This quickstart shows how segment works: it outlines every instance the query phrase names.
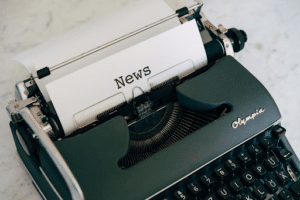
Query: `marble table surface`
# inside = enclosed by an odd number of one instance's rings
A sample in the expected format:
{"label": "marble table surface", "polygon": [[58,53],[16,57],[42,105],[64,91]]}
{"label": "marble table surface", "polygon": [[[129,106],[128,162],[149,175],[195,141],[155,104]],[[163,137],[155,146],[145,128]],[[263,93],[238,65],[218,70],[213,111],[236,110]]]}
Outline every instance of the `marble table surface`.
{"label": "marble table surface", "polygon": [[[206,0],[203,9],[208,18],[216,25],[222,23],[226,28],[235,27],[245,30],[248,35],[248,41],[244,50],[236,55],[236,59],[241,63],[265,85],[277,103],[282,115],[282,124],[287,130],[287,136],[296,153],[300,155],[300,56],[300,25],[300,0],[288,0],[284,1],[276,0],[254,0],[250,1],[230,0],[219,1],[215,0]],[[9,127],[9,118],[5,110],[8,100],[13,98],[13,84],[24,77],[26,70],[7,66],[10,59],[16,55],[61,34],[111,12],[127,4],[130,0],[115,0],[111,1],[99,0],[71,0],[67,1],[53,0],[46,0],[42,1],[36,0],[26,1],[18,0],[0,1],[0,125],[1,129],[0,134],[0,199],[41,199],[34,187],[18,156]],[[183,5],[183,1],[166,0],[174,9],[179,8]]]}

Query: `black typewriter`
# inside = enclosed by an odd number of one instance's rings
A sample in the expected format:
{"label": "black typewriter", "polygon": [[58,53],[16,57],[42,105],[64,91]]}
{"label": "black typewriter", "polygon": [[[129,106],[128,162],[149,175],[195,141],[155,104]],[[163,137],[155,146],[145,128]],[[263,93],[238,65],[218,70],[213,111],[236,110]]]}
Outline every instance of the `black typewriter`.
{"label": "black typewriter", "polygon": [[[253,200],[257,199],[284,200],[300,199],[300,162],[285,136],[286,130],[280,125],[281,115],[272,97],[260,82],[244,67],[234,59],[234,53],[242,50],[247,40],[246,32],[234,28],[226,29],[221,25],[217,28],[206,18],[202,11],[202,2],[191,7],[179,9],[176,13],[111,42],[93,49],[52,67],[43,67],[30,77],[16,84],[16,99],[9,103],[7,110],[11,117],[10,125],[18,153],[43,199],[113,199],[181,200],[195,199],[200,200]],[[150,64],[139,71],[149,77],[149,90],[144,91],[142,87],[134,87],[132,93],[134,98],[121,102],[119,97],[104,98],[106,107],[95,104],[74,115],[72,131],[67,131],[56,103],[43,92],[40,80],[46,80],[54,71],[113,45],[117,42],[159,25],[171,19],[177,19],[183,27],[193,26],[197,32],[204,54],[202,64],[193,66],[194,61],[188,60],[177,65],[175,70],[189,68],[174,75],[172,70],[159,72],[159,78],[151,79],[155,71]],[[133,74],[115,79],[118,89],[128,87],[131,83],[139,81],[138,69]],[[133,91],[137,88],[143,92],[135,97]],[[103,82],[103,89],[110,88],[109,83]],[[60,85],[64,92],[68,92],[64,85]],[[165,59],[162,54],[158,59]],[[64,112],[71,112],[69,107]],[[164,79],[166,74],[171,75]]]}

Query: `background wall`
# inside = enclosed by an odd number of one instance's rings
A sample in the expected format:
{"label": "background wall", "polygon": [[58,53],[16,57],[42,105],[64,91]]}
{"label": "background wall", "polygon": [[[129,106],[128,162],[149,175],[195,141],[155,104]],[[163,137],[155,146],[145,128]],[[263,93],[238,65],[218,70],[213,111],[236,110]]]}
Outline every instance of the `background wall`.
{"label": "background wall", "polygon": [[[277,0],[254,0],[250,1],[230,0],[219,1],[215,0],[206,1],[204,3],[203,10],[207,17],[216,25],[222,23],[226,28],[234,27],[245,30],[249,38],[244,50],[236,55],[236,59],[241,63],[262,82],[269,91],[277,103],[282,115],[282,124],[287,130],[287,136],[298,155],[300,155],[300,66],[300,41],[299,37],[300,33],[300,0],[281,1]],[[67,1],[53,0],[46,0],[42,1],[36,0],[26,1],[18,0],[0,1],[0,128],[0,199],[40,199],[17,154],[13,139],[8,126],[9,120],[5,110],[8,100],[13,98],[13,85],[27,73],[24,69],[7,67],[10,58],[28,49],[36,46],[52,38],[113,11],[126,4],[131,0],[113,0],[109,1],[101,0],[71,0]],[[182,7],[184,1],[167,0],[168,4],[175,9]]]}

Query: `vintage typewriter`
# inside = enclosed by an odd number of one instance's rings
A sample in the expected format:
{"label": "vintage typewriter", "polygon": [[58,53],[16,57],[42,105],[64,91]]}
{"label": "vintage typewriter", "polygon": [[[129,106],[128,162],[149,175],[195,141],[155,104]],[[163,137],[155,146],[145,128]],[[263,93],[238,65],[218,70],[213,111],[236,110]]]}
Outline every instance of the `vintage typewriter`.
{"label": "vintage typewriter", "polygon": [[[280,124],[281,115],[273,99],[261,83],[244,67],[234,59],[234,53],[243,49],[247,39],[246,32],[233,28],[227,29],[220,25],[216,28],[205,16],[202,11],[203,4],[199,2],[189,7],[185,7],[172,14],[135,30],[100,45],[93,42],[94,47],[87,51],[84,46],[58,46],[73,37],[69,35],[65,36],[62,43],[57,39],[59,45],[46,45],[45,55],[41,49],[22,55],[30,60],[41,59],[35,65],[36,72],[20,56],[16,59],[31,70],[31,76],[27,79],[17,83],[15,87],[15,99],[9,103],[7,110],[11,118],[10,126],[17,150],[37,189],[43,199],[119,199],[176,200],[199,199],[203,200],[232,199],[250,200],[259,199],[300,199],[300,168],[299,161],[285,136],[286,131]],[[128,23],[138,20],[131,9],[144,15],[146,21],[154,12],[141,11],[143,7],[166,7],[158,0],[149,2],[142,1],[129,8],[111,15],[107,20],[121,13]],[[124,47],[118,52],[111,51],[105,59],[97,54],[130,39],[135,44]],[[88,39],[74,37],[76,42],[89,43]],[[83,29],[89,34],[95,30],[87,26]],[[158,27],[164,30],[143,34]],[[105,28],[100,31],[118,34]],[[178,24],[169,28],[170,20]],[[44,60],[48,60],[49,65],[43,64]],[[142,34],[147,38],[136,38]],[[52,61],[62,60],[52,65]]]}

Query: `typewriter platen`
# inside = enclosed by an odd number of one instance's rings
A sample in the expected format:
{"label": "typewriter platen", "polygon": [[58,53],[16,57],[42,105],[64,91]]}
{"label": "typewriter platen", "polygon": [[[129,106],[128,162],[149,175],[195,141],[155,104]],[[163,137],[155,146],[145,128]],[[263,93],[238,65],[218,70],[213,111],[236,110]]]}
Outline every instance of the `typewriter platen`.
{"label": "typewriter platen", "polygon": [[[272,98],[259,81],[234,59],[234,53],[242,50],[247,39],[245,32],[235,29],[227,29],[221,26],[217,28],[207,20],[202,11],[202,3],[192,7],[179,9],[175,14],[150,25],[154,27],[165,21],[176,18],[184,25],[189,22],[196,22],[206,56],[206,64],[196,66],[191,70],[177,73],[164,79],[159,76],[159,81],[148,90],[134,98],[124,102],[115,103],[95,115],[93,119],[71,132],[65,130],[53,105],[40,90],[37,80],[46,76],[50,76],[54,68],[44,67],[29,79],[16,84],[16,101],[11,102],[7,108],[12,120],[11,127],[18,152],[42,197],[48,199],[202,199],[256,199],[274,198],[289,199],[292,194],[296,200],[299,193],[299,161],[285,137],[285,130],[279,126],[281,117],[277,107]],[[190,68],[189,62],[177,66]],[[104,45],[91,51],[97,51],[106,47]],[[120,78],[119,86],[125,83]],[[66,62],[76,62],[77,58]],[[231,166],[239,166],[238,170]],[[138,30],[134,34],[144,31]]]}

